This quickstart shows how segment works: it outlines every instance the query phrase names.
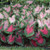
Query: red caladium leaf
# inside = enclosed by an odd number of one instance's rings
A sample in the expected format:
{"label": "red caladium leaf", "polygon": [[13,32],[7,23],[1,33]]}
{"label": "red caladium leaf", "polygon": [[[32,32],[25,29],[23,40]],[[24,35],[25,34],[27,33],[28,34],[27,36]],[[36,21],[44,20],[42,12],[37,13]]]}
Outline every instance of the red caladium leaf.
{"label": "red caladium leaf", "polygon": [[2,41],[4,41],[5,43],[6,39],[4,35],[2,36],[1,37]]}
{"label": "red caladium leaf", "polygon": [[35,41],[33,40],[31,40],[32,44],[36,47],[37,47],[37,45]]}
{"label": "red caladium leaf", "polygon": [[22,43],[22,39],[20,35],[18,35],[18,39],[16,36],[16,42]]}
{"label": "red caladium leaf", "polygon": [[37,38],[34,39],[36,39],[38,43],[42,44],[44,39],[43,39],[41,35]]}
{"label": "red caladium leaf", "polygon": [[13,25],[9,25],[11,26],[6,30],[9,32],[11,32],[16,29],[12,27],[14,26]]}
{"label": "red caladium leaf", "polygon": [[4,35],[0,34],[1,40],[1,41],[6,42],[6,37]]}
{"label": "red caladium leaf", "polygon": [[40,36],[35,38],[35,40],[38,40],[42,38],[41,34]]}
{"label": "red caladium leaf", "polygon": [[40,30],[43,34],[48,35],[48,31],[45,26],[43,30],[41,28]]}
{"label": "red caladium leaf", "polygon": [[31,26],[27,25],[26,30],[27,34],[34,32],[33,31],[33,26],[29,27]]}
{"label": "red caladium leaf", "polygon": [[1,30],[3,26],[0,26],[0,30]]}
{"label": "red caladium leaf", "polygon": [[8,39],[9,43],[10,43],[14,42],[15,36],[12,37],[12,34],[11,34]]}
{"label": "red caladium leaf", "polygon": [[6,39],[4,35],[0,34],[1,40],[4,42],[6,42]]}
{"label": "red caladium leaf", "polygon": [[42,38],[37,41],[37,42],[41,44],[43,43],[44,39]]}

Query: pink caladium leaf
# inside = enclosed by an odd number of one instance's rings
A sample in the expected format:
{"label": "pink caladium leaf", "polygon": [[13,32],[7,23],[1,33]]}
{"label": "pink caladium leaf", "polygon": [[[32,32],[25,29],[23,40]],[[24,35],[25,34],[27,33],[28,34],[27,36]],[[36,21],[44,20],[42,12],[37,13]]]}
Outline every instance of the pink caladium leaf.
{"label": "pink caladium leaf", "polygon": [[24,19],[26,16],[20,16]]}
{"label": "pink caladium leaf", "polygon": [[8,13],[5,11],[3,11],[3,13],[6,19],[9,17]]}
{"label": "pink caladium leaf", "polygon": [[1,12],[0,14],[0,19],[3,19],[4,17]]}
{"label": "pink caladium leaf", "polygon": [[13,25],[9,25],[11,26],[6,30],[9,32],[11,32],[16,29],[12,27],[14,26]]}
{"label": "pink caladium leaf", "polygon": [[7,27],[8,29],[8,24],[9,24],[7,19],[4,23],[4,31]]}
{"label": "pink caladium leaf", "polygon": [[12,37],[12,33],[8,38],[9,43],[10,43],[14,42],[15,38],[15,36]]}
{"label": "pink caladium leaf", "polygon": [[12,11],[18,16],[20,16],[19,13],[19,9],[16,8],[16,9]]}
{"label": "pink caladium leaf", "polygon": [[1,37],[2,41],[4,41],[5,43],[6,39],[4,35],[2,36]]}
{"label": "pink caladium leaf", "polygon": [[26,7],[26,5],[22,8],[27,9],[28,9],[28,4]]}
{"label": "pink caladium leaf", "polygon": [[4,26],[0,26],[0,31],[3,27]]}
{"label": "pink caladium leaf", "polygon": [[14,23],[15,21],[15,15],[11,16],[13,17],[9,17],[9,21],[10,23]]}
{"label": "pink caladium leaf", "polygon": [[4,9],[8,12],[9,12],[11,8],[10,7],[9,5],[8,7],[4,7]]}
{"label": "pink caladium leaf", "polygon": [[46,16],[46,12],[44,15],[43,12],[41,12],[40,15],[41,18],[44,18]]}
{"label": "pink caladium leaf", "polygon": [[40,12],[43,8],[43,6],[41,7],[38,5],[35,9],[35,14]]}
{"label": "pink caladium leaf", "polygon": [[31,19],[30,18],[28,23],[30,24],[31,27],[36,21],[33,20],[33,18],[32,16]]}
{"label": "pink caladium leaf", "polygon": [[48,19],[43,22],[47,25],[47,26],[50,31],[50,18],[48,18]]}
{"label": "pink caladium leaf", "polygon": [[28,11],[27,14],[27,16],[31,15],[32,11]]}
{"label": "pink caladium leaf", "polygon": [[44,20],[43,19],[41,20],[37,19],[39,20],[37,20],[39,27],[43,27],[44,25]]}
{"label": "pink caladium leaf", "polygon": [[35,8],[35,12],[39,13],[41,10],[40,6],[39,5]]}
{"label": "pink caladium leaf", "polygon": [[16,4],[12,7],[17,7],[17,4]]}
{"label": "pink caladium leaf", "polygon": [[40,30],[43,34],[48,35],[48,31],[46,27],[43,28],[45,29],[40,29]]}
{"label": "pink caladium leaf", "polygon": [[22,43],[22,39],[20,35],[19,34],[17,38],[16,36],[16,42]]}
{"label": "pink caladium leaf", "polygon": [[36,47],[37,47],[36,41],[32,40],[31,39],[32,44]]}
{"label": "pink caladium leaf", "polygon": [[19,4],[17,4],[17,8],[18,6],[19,8],[23,6]]}
{"label": "pink caladium leaf", "polygon": [[21,16],[17,13],[16,14],[17,16]]}
{"label": "pink caladium leaf", "polygon": [[23,9],[21,10],[23,11],[22,14],[25,15],[25,11],[27,10]]}
{"label": "pink caladium leaf", "polygon": [[32,4],[34,2],[32,1],[27,1],[26,3]]}
{"label": "pink caladium leaf", "polygon": [[12,7],[22,7],[22,5],[18,4],[16,4]]}
{"label": "pink caladium leaf", "polygon": [[33,26],[29,27],[31,26],[27,25],[26,30],[27,34],[29,34],[33,32]]}

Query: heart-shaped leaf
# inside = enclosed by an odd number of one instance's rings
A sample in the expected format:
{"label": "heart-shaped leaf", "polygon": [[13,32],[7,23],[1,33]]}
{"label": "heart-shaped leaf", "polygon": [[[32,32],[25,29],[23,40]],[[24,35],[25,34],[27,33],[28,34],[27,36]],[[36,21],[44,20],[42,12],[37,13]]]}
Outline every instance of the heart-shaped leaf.
{"label": "heart-shaped leaf", "polygon": [[8,36],[8,40],[6,41],[10,44],[13,44],[15,39],[15,36],[12,36],[12,34]]}

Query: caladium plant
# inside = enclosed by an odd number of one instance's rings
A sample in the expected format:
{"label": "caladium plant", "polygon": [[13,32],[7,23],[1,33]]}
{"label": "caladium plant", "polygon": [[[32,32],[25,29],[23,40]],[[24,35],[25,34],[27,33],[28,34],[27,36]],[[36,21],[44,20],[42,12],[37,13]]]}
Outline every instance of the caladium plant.
{"label": "caladium plant", "polygon": [[23,45],[22,38],[20,34],[18,33],[16,33],[15,42],[16,44],[24,46]]}
{"label": "caladium plant", "polygon": [[2,34],[0,34],[1,41],[5,43],[6,43],[6,37]]}
{"label": "caladium plant", "polygon": [[10,6],[2,8],[5,10],[7,11],[5,12],[10,12],[11,8]]}
{"label": "caladium plant", "polygon": [[0,9],[0,40],[2,43],[6,43],[7,45],[7,43],[11,45],[15,43],[16,45],[20,45],[23,46],[27,45],[26,42],[27,44],[29,40],[29,44],[36,47],[39,46],[44,46],[47,42],[46,41],[48,40],[46,39],[50,37],[50,11],[49,6],[47,10],[47,7],[44,5],[38,5],[33,2],[35,1],[26,1],[22,4],[23,3],[17,3],[13,4],[13,3],[9,5],[7,5],[4,7]]}
{"label": "caladium plant", "polygon": [[12,34],[8,36],[7,42],[10,44],[14,43],[15,37],[16,36],[12,36]]}

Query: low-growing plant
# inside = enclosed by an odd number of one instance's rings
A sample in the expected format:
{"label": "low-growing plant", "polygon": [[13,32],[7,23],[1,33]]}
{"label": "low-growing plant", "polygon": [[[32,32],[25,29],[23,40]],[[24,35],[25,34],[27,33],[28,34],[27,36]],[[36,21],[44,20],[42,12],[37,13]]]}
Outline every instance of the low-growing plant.
{"label": "low-growing plant", "polygon": [[42,4],[42,5],[35,4],[34,1],[26,1],[23,3],[18,2],[18,3],[13,4],[14,1],[13,0],[12,4],[8,5],[3,6],[5,7],[0,8],[0,42],[1,40],[0,44],[5,43],[6,44],[10,44],[11,45],[15,43],[16,44],[23,46],[30,46],[28,45],[32,46],[36,46],[34,47],[40,46],[44,46],[48,44],[46,44],[50,36],[50,10],[49,5],[47,8],[46,6]]}

